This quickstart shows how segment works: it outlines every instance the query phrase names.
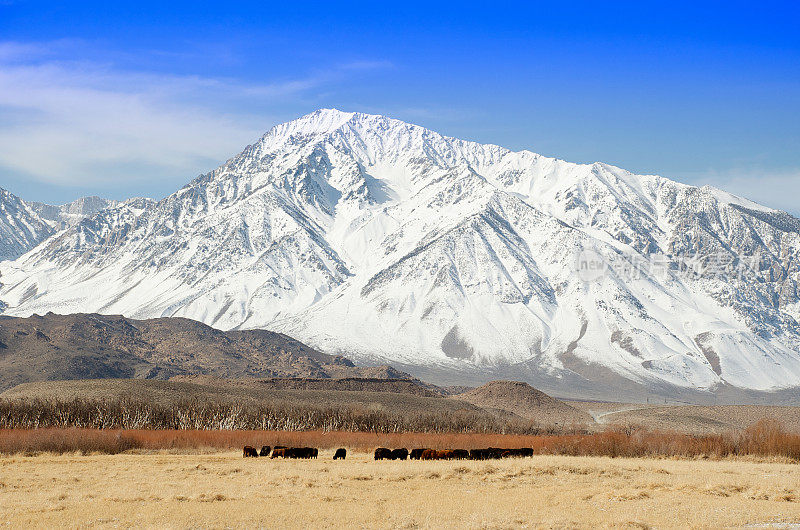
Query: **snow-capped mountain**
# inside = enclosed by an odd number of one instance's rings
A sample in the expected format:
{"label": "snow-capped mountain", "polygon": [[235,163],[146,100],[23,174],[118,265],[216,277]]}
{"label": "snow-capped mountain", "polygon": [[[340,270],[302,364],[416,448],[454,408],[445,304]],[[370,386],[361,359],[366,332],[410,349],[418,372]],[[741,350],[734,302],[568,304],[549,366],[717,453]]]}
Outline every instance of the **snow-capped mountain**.
{"label": "snow-capped mountain", "polygon": [[[23,316],[50,311],[118,313],[134,318],[185,316],[221,328],[264,328],[289,334],[325,352],[437,369],[476,371],[523,366],[557,382],[576,375],[589,382],[612,375],[645,387],[712,389],[723,386],[768,390],[800,386],[800,290],[800,220],[710,187],[697,188],[652,175],[635,175],[607,164],[581,164],[445,137],[424,128],[381,116],[322,110],[275,127],[236,157],[159,202],[135,200],[102,211],[57,234],[18,260],[0,265],[0,298],[7,314]],[[591,277],[578,272],[583,255],[614,265]],[[721,271],[707,268],[712,258],[736,267]]]}
{"label": "snow-capped mountain", "polygon": [[25,201],[0,187],[0,260],[13,260],[30,250],[60,230],[78,223],[85,218],[96,213],[105,208],[116,206],[119,202],[97,197],[85,197],[59,207],[37,202]]}
{"label": "snow-capped mountain", "polygon": [[28,202],[27,204],[43,219],[52,223],[56,228],[61,229],[75,225],[85,218],[95,214],[101,210],[119,205],[117,201],[94,196],[80,198],[72,202],[57,206],[36,202]]}

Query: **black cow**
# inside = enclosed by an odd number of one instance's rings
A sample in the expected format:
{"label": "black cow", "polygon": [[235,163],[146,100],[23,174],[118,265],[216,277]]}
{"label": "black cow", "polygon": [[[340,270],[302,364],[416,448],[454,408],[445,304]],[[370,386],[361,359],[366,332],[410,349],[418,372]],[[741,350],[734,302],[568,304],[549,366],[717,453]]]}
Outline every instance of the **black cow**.
{"label": "black cow", "polygon": [[257,457],[259,456],[257,451],[254,447],[248,446],[244,446],[243,449],[243,457],[247,458],[248,457]]}
{"label": "black cow", "polygon": [[389,459],[394,460],[406,460],[409,454],[408,450],[404,448],[399,448],[391,451]]}
{"label": "black cow", "polygon": [[376,460],[391,459],[392,450],[386,448],[377,448],[374,453],[374,459]]}
{"label": "black cow", "polygon": [[533,457],[533,448],[517,448],[515,449],[506,449],[503,453],[503,457],[514,457],[518,458],[525,457]]}
{"label": "black cow", "polygon": [[507,449],[495,448],[490,447],[483,449],[473,449],[469,451],[469,458],[472,460],[478,460],[497,459],[502,458],[504,454],[508,451]]}
{"label": "black cow", "polygon": [[494,448],[490,447],[485,450],[487,452],[488,458],[493,459],[498,459],[502,458],[504,454],[507,450],[506,449],[498,448]]}
{"label": "black cow", "polygon": [[296,447],[286,449],[286,457],[290,458],[294,458],[307,459],[316,458],[318,453],[318,449],[309,447]]}
{"label": "black cow", "polygon": [[485,453],[485,450],[481,449],[471,449],[469,452],[469,458],[472,460],[485,460],[487,457]]}
{"label": "black cow", "polygon": [[469,451],[461,449],[456,449],[452,451],[452,458],[455,459],[469,459],[470,457]]}
{"label": "black cow", "polygon": [[340,459],[344,460],[346,457],[346,449],[344,448],[340,448],[338,449],[337,449],[333,457],[334,460]]}
{"label": "black cow", "polygon": [[260,451],[259,456],[264,457],[269,456],[271,451],[271,447],[269,446],[262,446],[261,450]]}

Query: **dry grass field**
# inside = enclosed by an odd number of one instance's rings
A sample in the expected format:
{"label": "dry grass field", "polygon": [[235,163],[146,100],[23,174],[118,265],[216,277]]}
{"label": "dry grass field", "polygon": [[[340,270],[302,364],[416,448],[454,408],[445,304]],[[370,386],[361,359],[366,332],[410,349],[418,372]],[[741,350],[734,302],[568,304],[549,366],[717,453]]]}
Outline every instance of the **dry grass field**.
{"label": "dry grass field", "polygon": [[189,454],[158,453],[80,456],[74,454],[0,457],[0,520],[12,527],[132,527],[415,528],[465,527],[470,528],[583,528],[588,527],[659,528],[782,527],[800,523],[800,465],[742,460],[705,461],[549,456],[486,462],[460,461],[373,461],[368,453],[349,453],[347,461],[331,461],[332,451],[323,451],[317,461],[243,459],[238,452]]}
{"label": "dry grass field", "polygon": [[[55,394],[30,398],[30,388],[19,387],[0,399],[0,521],[14,528],[59,527],[488,528],[674,528],[699,527],[800,528],[800,407],[668,407],[628,404],[572,403],[598,420],[592,429],[541,429],[515,401],[505,405],[507,391],[480,402],[487,410],[458,399],[385,392],[254,389],[247,385],[219,389],[178,382],[66,382],[35,387]],[[370,451],[379,446],[461,449],[488,447],[529,447],[537,455],[532,458],[482,461],[373,461]],[[241,447],[246,444],[320,447],[318,460],[242,459]],[[348,447],[347,461],[331,461],[334,448]],[[535,395],[516,400],[532,407],[542,400]]]}

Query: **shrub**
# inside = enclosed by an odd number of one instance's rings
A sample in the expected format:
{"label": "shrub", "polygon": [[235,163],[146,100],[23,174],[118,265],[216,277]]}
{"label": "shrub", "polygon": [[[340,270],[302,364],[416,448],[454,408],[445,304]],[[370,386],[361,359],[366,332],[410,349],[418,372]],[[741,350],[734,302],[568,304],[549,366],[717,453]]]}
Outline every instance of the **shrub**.
{"label": "shrub", "polygon": [[305,405],[299,406],[284,402],[268,405],[203,402],[196,400],[180,402],[172,406],[129,400],[47,400],[36,399],[32,400],[0,400],[0,428],[19,428],[23,429],[53,427],[66,428],[70,427],[104,429],[243,430],[304,431],[308,430],[395,433],[399,432],[537,434],[544,432],[536,422],[522,420],[518,421],[502,419],[468,410],[431,413],[406,413],[394,411],[367,409],[361,406]]}

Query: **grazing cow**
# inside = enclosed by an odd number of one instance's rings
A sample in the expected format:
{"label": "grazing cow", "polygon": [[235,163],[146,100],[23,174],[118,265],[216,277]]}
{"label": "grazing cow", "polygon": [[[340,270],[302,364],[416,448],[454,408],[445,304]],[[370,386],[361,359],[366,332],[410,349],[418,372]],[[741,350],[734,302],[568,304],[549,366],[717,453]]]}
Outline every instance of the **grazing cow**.
{"label": "grazing cow", "polygon": [[515,449],[506,449],[502,450],[502,458],[515,457],[519,458],[524,457],[532,457],[534,452],[532,448],[519,448]]}
{"label": "grazing cow", "polygon": [[334,460],[340,459],[344,460],[346,457],[346,449],[344,448],[340,448],[338,449],[337,449],[333,457]]}
{"label": "grazing cow", "polygon": [[[316,458],[318,454],[318,449],[309,447],[293,447],[291,448],[278,449],[282,452],[281,456],[285,458],[302,459],[307,459]],[[273,454],[275,454],[275,450],[273,450]]]}
{"label": "grazing cow", "polygon": [[244,446],[243,449],[243,457],[247,458],[248,457],[257,457],[259,456],[257,451],[254,447],[248,446]]}
{"label": "grazing cow", "polygon": [[277,447],[273,449],[271,456],[273,459],[278,457],[285,458],[288,456],[286,454],[287,448],[277,448]]}
{"label": "grazing cow", "polygon": [[490,447],[490,448],[485,449],[487,456],[488,459],[499,459],[503,457],[503,453],[507,450],[499,448],[494,448]]}
{"label": "grazing cow", "polygon": [[376,460],[391,459],[391,455],[392,451],[390,449],[386,448],[377,448],[374,453],[374,459]]}
{"label": "grazing cow", "polygon": [[418,460],[420,459],[422,454],[426,449],[427,448],[416,448],[411,450],[410,455],[410,459],[414,460]]}
{"label": "grazing cow", "polygon": [[437,453],[437,451],[432,449],[424,449],[420,456],[421,461],[422,460],[431,460],[436,459]]}
{"label": "grazing cow", "polygon": [[457,449],[452,451],[451,450],[453,460],[454,459],[468,459],[470,458],[469,451],[461,449]]}
{"label": "grazing cow", "polygon": [[486,451],[483,449],[471,449],[469,452],[469,458],[472,460],[483,460],[487,459]]}
{"label": "grazing cow", "polygon": [[270,455],[271,447],[269,446],[262,446],[262,447],[258,456],[265,457]]}
{"label": "grazing cow", "polygon": [[421,460],[448,460],[454,458],[453,451],[449,450],[444,450],[440,451],[428,449],[424,451],[421,455]]}
{"label": "grazing cow", "polygon": [[389,459],[394,460],[406,460],[409,454],[408,450],[404,448],[400,448],[392,450]]}
{"label": "grazing cow", "polygon": [[484,449],[474,449],[469,451],[469,458],[473,460],[477,460],[496,459],[512,457],[526,457],[533,456],[533,448],[510,449],[489,447]]}
{"label": "grazing cow", "polygon": [[486,450],[488,458],[493,459],[498,459],[502,457],[502,452],[503,454],[504,450],[500,448],[494,448],[490,447],[486,449]]}

